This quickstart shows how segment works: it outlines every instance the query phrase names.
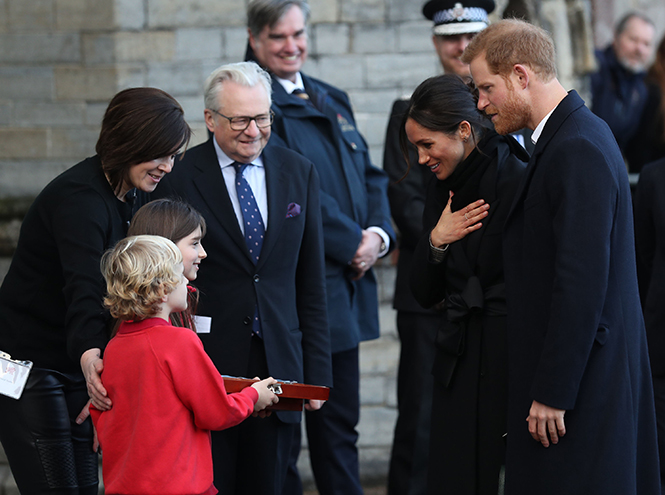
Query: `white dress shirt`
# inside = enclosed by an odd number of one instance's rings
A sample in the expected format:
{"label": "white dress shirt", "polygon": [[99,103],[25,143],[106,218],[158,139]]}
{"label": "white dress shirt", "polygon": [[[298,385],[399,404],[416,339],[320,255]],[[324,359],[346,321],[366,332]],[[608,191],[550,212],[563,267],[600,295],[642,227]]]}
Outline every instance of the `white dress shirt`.
{"label": "white dress shirt", "polygon": [[[268,228],[268,215],[267,192],[265,173],[265,168],[261,156],[252,161],[252,165],[246,167],[243,174],[251,189],[258,206],[266,231]],[[244,224],[243,217],[236,189],[236,168],[232,165],[236,162],[230,158],[223,152],[214,138],[213,141],[219,164],[223,175],[227,190],[233,206],[241,231],[244,236]]]}

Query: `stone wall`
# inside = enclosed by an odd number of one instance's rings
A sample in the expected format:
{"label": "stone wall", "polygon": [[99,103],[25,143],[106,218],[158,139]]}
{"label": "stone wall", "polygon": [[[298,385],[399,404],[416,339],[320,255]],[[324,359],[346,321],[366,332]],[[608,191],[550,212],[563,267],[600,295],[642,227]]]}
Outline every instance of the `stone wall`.
{"label": "stone wall", "polygon": [[[18,233],[21,218],[31,200],[55,175],[93,153],[104,109],[112,96],[123,88],[146,85],[160,87],[179,99],[195,132],[194,145],[206,138],[201,90],[204,79],[218,64],[242,60],[246,45],[245,0],[0,0],[0,280],[5,274]],[[411,91],[419,82],[440,70],[430,42],[430,23],[419,14],[424,0],[311,0],[310,56],[304,70],[346,90],[351,97],[360,129],[368,141],[374,163],[380,166],[387,117],[394,98]],[[558,46],[560,75],[566,86],[584,89],[583,74],[593,65],[590,56],[593,43],[604,45],[611,37],[613,22],[631,7],[646,10],[656,23],[659,38],[665,27],[665,6],[661,0],[497,0],[496,19],[506,10],[519,13],[551,30]],[[360,430],[361,470],[366,483],[384,483],[395,415],[395,380],[398,351],[394,313],[389,309],[395,270],[390,259],[379,266],[382,338],[361,345],[362,407]],[[8,472],[0,456],[0,495]],[[306,455],[300,460],[305,478],[309,479]]]}

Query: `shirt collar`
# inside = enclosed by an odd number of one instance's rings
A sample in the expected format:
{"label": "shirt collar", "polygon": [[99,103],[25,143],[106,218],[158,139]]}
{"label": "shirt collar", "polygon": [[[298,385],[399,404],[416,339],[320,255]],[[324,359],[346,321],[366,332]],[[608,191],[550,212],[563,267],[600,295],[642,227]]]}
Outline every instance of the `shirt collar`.
{"label": "shirt collar", "polygon": [[558,106],[558,105],[552,109],[540,122],[534,131],[531,137],[531,139],[534,145],[536,144],[542,133],[545,125],[550,117],[554,111]]}
{"label": "shirt collar", "polygon": [[277,82],[281,84],[284,89],[287,93],[287,94],[291,94],[294,90],[298,89],[305,90],[303,81],[300,71],[296,75],[296,81],[294,82],[274,76],[273,77]]}
{"label": "shirt collar", "polygon": [[[226,155],[218,144],[214,136],[212,138],[217,157],[221,169],[232,166],[236,162]],[[251,162],[251,164],[256,166],[263,167],[262,153],[258,157]]]}

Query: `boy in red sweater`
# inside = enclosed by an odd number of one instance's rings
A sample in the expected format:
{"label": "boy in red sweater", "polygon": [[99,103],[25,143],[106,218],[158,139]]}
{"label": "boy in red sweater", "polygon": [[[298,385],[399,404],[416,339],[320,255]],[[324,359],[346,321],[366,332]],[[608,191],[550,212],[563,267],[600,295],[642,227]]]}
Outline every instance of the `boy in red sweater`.
{"label": "boy in red sweater", "polygon": [[267,386],[277,382],[270,378],[258,382],[238,393],[227,394],[221,376],[205,352],[197,335],[191,330],[170,325],[169,314],[187,309],[187,280],[184,276],[181,251],[170,240],[157,236],[140,235],[123,239],[102,257],[102,272],[106,280],[108,294],[104,301],[113,317],[123,321],[106,348],[104,355],[103,383],[114,405],[111,410],[103,412],[90,408],[92,417],[103,452],[103,476],[106,494],[212,495],[217,493],[213,481],[210,430],[220,430],[237,425],[253,413],[257,413],[279,400]]}

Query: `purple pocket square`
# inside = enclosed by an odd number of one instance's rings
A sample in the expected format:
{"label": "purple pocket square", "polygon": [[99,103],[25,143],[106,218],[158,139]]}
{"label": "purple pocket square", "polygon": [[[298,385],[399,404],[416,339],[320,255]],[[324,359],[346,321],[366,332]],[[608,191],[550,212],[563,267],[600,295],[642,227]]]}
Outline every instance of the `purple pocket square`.
{"label": "purple pocket square", "polygon": [[286,218],[291,218],[300,215],[301,211],[301,207],[299,204],[295,203],[290,203],[287,207],[287,211]]}

